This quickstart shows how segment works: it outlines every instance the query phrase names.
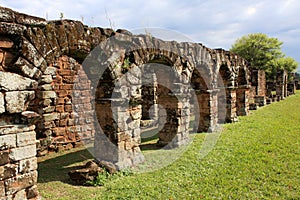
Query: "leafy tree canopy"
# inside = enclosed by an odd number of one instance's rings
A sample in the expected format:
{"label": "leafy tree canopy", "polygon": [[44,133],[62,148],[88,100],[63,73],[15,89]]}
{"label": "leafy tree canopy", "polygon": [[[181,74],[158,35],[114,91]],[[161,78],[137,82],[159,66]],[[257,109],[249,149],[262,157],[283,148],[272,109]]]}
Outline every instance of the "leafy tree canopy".
{"label": "leafy tree canopy", "polygon": [[266,35],[261,33],[254,33],[256,34],[252,34],[246,35],[236,40],[236,41],[232,46],[230,50],[231,51],[241,56],[245,59],[250,62],[252,68],[253,67],[254,68],[266,70],[270,61],[275,59],[278,58],[283,57],[283,55],[281,51],[281,45],[284,43],[275,38],[270,38]]}
{"label": "leafy tree canopy", "polygon": [[297,69],[298,63],[294,59],[290,57],[286,57],[282,52],[281,47],[283,43],[276,38],[269,37],[265,34],[261,33],[255,33],[253,34],[249,34],[244,36],[240,38],[235,41],[230,50],[231,51],[239,55],[248,61],[249,61],[252,68],[260,69],[265,70],[269,78],[273,78],[276,74],[278,70],[284,69],[291,72]]}
{"label": "leafy tree canopy", "polygon": [[268,75],[269,78],[275,78],[278,70],[287,70],[288,73],[292,72],[296,70],[298,66],[298,63],[291,57],[281,57],[283,58],[278,58],[273,60],[268,63],[268,69],[266,71]]}

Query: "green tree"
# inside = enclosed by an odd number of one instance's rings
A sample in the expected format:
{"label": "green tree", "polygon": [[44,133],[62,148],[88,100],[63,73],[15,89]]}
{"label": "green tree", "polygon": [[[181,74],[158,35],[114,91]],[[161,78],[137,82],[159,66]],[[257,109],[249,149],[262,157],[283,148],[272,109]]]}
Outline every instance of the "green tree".
{"label": "green tree", "polygon": [[266,71],[268,75],[268,78],[273,79],[276,77],[276,74],[278,70],[287,70],[288,73],[290,73],[294,71],[298,68],[298,62],[294,59],[291,57],[281,57],[283,58],[278,58],[273,60],[268,63],[269,68]]}
{"label": "green tree", "polygon": [[258,33],[254,33],[256,34],[252,34],[246,35],[236,40],[234,44],[232,46],[230,50],[231,51],[239,55],[245,59],[250,62],[251,67],[268,71],[269,65],[272,60],[277,59],[283,57],[283,56],[281,49],[281,45],[284,43],[275,38],[271,38],[266,35],[267,34]]}

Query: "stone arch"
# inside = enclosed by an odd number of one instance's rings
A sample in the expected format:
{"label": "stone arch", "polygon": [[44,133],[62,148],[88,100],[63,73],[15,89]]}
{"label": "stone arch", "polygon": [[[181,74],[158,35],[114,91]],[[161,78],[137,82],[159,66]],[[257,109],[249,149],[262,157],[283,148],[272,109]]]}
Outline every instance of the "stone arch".
{"label": "stone arch", "polygon": [[[200,114],[203,118],[200,131],[211,131],[217,123],[218,98],[224,98],[225,113],[224,120],[230,122],[236,120],[236,95],[240,95],[240,89],[245,89],[241,94],[247,97],[246,88],[242,88],[245,82],[245,76],[248,72],[244,61],[236,55],[221,49],[213,50],[196,43],[187,43],[169,42],[143,35],[135,36],[127,31],[86,27],[81,22],[69,20],[62,20],[47,22],[46,20],[17,13],[8,9],[0,8],[2,13],[0,21],[1,26],[0,33],[0,112],[1,116],[0,124],[14,125],[26,132],[30,131],[31,140],[28,144],[30,151],[26,156],[13,161],[16,166],[23,168],[20,161],[36,163],[35,154],[36,150],[34,125],[39,119],[43,128],[41,132],[65,139],[61,134],[66,134],[67,138],[72,142],[78,131],[73,129],[72,120],[77,121],[81,130],[88,131],[87,126],[83,127],[81,122],[84,118],[84,123],[88,124],[92,116],[73,118],[72,114],[88,110],[86,106],[95,103],[95,107],[98,114],[98,120],[101,126],[95,135],[95,159],[112,161],[120,169],[138,164],[144,160],[140,150],[140,125],[143,114],[142,95],[142,75],[141,65],[166,65],[174,71],[174,76],[170,77],[165,85],[153,85],[153,91],[157,86],[157,94],[150,94],[154,105],[159,103],[164,106],[166,122],[163,129],[160,133],[160,142],[168,147],[177,147],[189,141],[190,92],[190,83],[194,90],[199,90]],[[12,182],[25,174],[33,178],[30,187],[36,184],[36,168],[9,178]],[[282,97],[286,96],[285,91],[287,78],[282,78],[282,74],[278,74],[278,91]],[[157,71],[149,82],[162,82],[164,73]],[[42,121],[33,113],[26,110],[36,110],[42,117]],[[81,73],[84,77],[76,85],[74,81]],[[85,66],[82,62],[85,57],[92,58]],[[21,188],[17,187],[17,191],[23,192],[34,188]],[[257,83],[257,91],[263,91],[258,95],[265,96],[263,88],[259,88]],[[101,51],[97,53],[93,53],[92,49],[99,47]],[[247,101],[245,97],[241,102],[247,107]],[[16,149],[23,149],[22,145],[16,144]],[[43,145],[48,146],[48,141],[42,141]],[[88,95],[92,98],[79,98]],[[13,127],[12,134],[17,134]],[[64,125],[72,127],[67,130]],[[162,109],[156,109],[159,114]],[[76,104],[71,108],[70,103]],[[263,75],[258,79],[264,79]]]}
{"label": "stone arch", "polygon": [[229,68],[227,64],[221,64],[218,71],[217,82],[217,86],[219,90],[218,95],[218,122],[222,124],[223,123],[227,122],[231,122],[231,99],[230,95],[231,93],[230,86],[233,84],[230,82],[231,74]]}
{"label": "stone arch", "polygon": [[248,114],[249,110],[249,101],[250,83],[249,85],[250,79],[249,72],[246,65],[244,64],[245,65],[238,66],[237,86],[236,96],[237,100],[236,99],[237,115],[240,116],[244,116]]}
{"label": "stone arch", "polygon": [[[111,161],[121,168],[127,167],[142,162],[143,158],[139,146],[141,141],[140,134],[140,125],[143,114],[143,104],[151,104],[157,108],[156,104],[160,104],[165,112],[165,116],[160,116],[166,120],[158,135],[160,146],[165,146],[173,148],[184,144],[189,141],[188,131],[189,127],[189,109],[188,84],[182,80],[181,74],[185,74],[188,65],[187,61],[179,56],[175,59],[177,63],[172,62],[175,56],[175,54],[169,52],[152,49],[137,49],[144,52],[140,57],[137,51],[126,52],[121,50],[121,53],[116,56],[110,55],[116,59],[107,58],[110,62],[101,77],[97,87],[95,100],[96,104],[96,112],[104,133],[110,132],[109,140],[116,146],[111,146],[110,153],[105,156],[103,152],[109,152],[101,147],[105,147],[101,140],[95,139],[96,158],[100,160],[102,159]],[[147,79],[151,83],[149,88],[151,95],[149,95],[146,103],[142,100],[143,84],[141,80]],[[101,89],[106,80],[112,84],[107,87],[112,88],[113,94],[106,95],[101,95]],[[163,113],[156,109],[157,115]],[[155,79],[157,83],[155,87],[153,84]],[[108,89],[103,89],[102,91],[108,91]],[[105,135],[97,136],[101,138]],[[144,116],[146,119],[150,116]],[[124,157],[124,154],[128,155]]]}
{"label": "stone arch", "polygon": [[194,98],[192,100],[193,104],[194,102],[195,122],[199,124],[194,124],[194,132],[211,132],[215,130],[217,125],[216,114],[216,92],[213,86],[213,80],[211,70],[209,63],[205,63],[207,64],[202,64],[195,67],[193,73],[192,72],[191,85],[195,92]]}

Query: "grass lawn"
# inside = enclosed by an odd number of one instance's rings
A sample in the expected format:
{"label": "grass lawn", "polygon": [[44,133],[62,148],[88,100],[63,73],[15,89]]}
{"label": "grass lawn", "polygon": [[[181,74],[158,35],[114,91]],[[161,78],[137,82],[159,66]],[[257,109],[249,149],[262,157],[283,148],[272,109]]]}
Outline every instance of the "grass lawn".
{"label": "grass lawn", "polygon": [[[204,158],[200,158],[199,151],[205,138],[206,134],[196,134],[191,145],[176,161],[161,169],[146,173],[138,173],[128,176],[119,177],[109,181],[102,187],[91,187],[75,186],[70,183],[67,172],[92,157],[86,149],[77,149],[70,152],[54,154],[43,158],[39,158],[39,175],[38,186],[43,199],[77,199],[81,200],[88,199],[193,199],[300,199],[300,92],[290,97],[283,101],[272,104],[255,111],[249,116],[240,118],[238,123],[226,124],[214,149]],[[150,153],[158,150],[145,150],[144,154]]]}

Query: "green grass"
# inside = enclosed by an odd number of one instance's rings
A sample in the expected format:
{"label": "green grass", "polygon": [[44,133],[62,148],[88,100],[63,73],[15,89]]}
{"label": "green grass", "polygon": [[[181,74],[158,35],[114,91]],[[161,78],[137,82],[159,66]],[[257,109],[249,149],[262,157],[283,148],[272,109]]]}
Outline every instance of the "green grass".
{"label": "green grass", "polygon": [[[240,118],[238,123],[226,124],[214,149],[205,157],[200,159],[199,151],[205,138],[206,134],[196,134],[191,145],[187,149],[179,158],[169,165],[161,169],[146,173],[138,173],[128,176],[122,176],[107,182],[104,187],[83,187],[70,184],[67,173],[71,168],[85,162],[87,158],[91,158],[87,150],[78,149],[68,153],[54,154],[41,160],[39,164],[39,191],[44,199],[133,199],[300,199],[300,92],[283,101],[277,102],[253,112],[250,116]],[[144,151],[146,157],[155,150]]]}

